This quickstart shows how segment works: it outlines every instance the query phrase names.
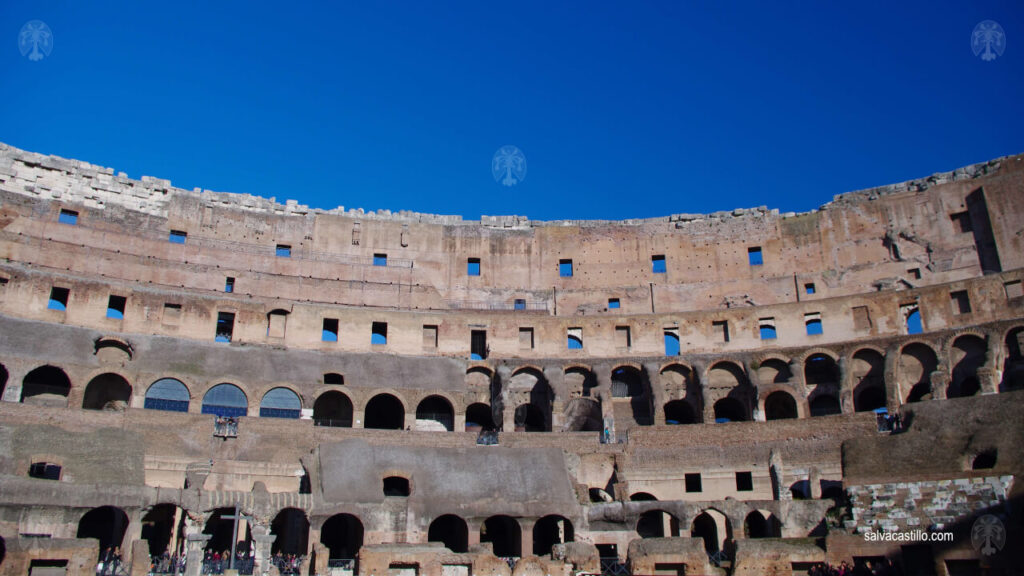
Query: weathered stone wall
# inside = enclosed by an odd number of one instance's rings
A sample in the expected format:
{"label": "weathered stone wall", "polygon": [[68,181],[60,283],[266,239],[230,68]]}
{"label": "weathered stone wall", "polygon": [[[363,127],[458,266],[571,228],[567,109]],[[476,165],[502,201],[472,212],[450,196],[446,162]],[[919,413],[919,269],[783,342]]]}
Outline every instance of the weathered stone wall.
{"label": "weathered stone wall", "polygon": [[870,531],[887,532],[919,530],[940,531],[962,518],[969,517],[982,510],[1000,510],[1006,502],[1007,495],[1014,482],[1014,476],[992,476],[917,482],[894,482],[883,484],[851,485],[846,487],[852,502],[852,520],[848,521],[848,527],[859,533]]}

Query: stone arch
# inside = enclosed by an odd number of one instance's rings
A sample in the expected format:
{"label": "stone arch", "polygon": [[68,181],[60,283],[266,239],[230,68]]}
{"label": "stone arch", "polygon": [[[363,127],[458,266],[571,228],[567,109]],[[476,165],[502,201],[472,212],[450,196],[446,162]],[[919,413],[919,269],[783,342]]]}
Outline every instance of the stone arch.
{"label": "stone arch", "polygon": [[698,412],[687,400],[673,400],[664,404],[664,414],[666,424],[690,424],[699,423]]}
{"label": "stone arch", "polygon": [[[234,533],[234,520],[225,518],[234,514],[235,508],[224,507],[213,510],[206,522],[202,534],[210,535],[210,539],[206,543],[205,550],[220,552],[231,549]],[[248,550],[252,541],[251,525],[244,534],[239,531],[237,544],[239,549]]]}
{"label": "stone arch", "polygon": [[145,394],[144,407],[146,409],[181,412],[188,412],[191,396],[189,389],[183,382],[175,378],[161,378],[150,385]]}
{"label": "stone arch", "polygon": [[468,406],[466,410],[466,431],[472,431],[478,429],[488,431],[496,430],[494,414],[491,406],[485,403],[473,403]]}
{"label": "stone arch", "polygon": [[841,413],[841,405],[839,399],[833,394],[823,392],[810,395],[808,404],[811,417],[834,415]]}
{"label": "stone arch", "polygon": [[301,417],[302,403],[299,394],[294,390],[289,387],[283,386],[278,386],[270,389],[262,397],[259,410],[260,417],[280,418],[297,419]]}
{"label": "stone arch", "polygon": [[850,365],[853,398],[855,411],[859,412],[875,410],[886,405],[885,377],[885,358],[883,353],[873,348],[861,348],[852,355]]}
{"label": "stone arch", "polygon": [[489,368],[485,366],[471,366],[466,371],[465,385],[469,388],[489,388],[494,376],[494,372]]}
{"label": "stone arch", "polygon": [[330,390],[323,393],[316,398],[313,408],[313,420],[315,426],[340,427],[352,427],[354,410],[352,402],[348,395],[338,390]]}
{"label": "stone arch", "polygon": [[224,382],[216,385],[207,390],[203,398],[201,412],[205,414],[213,414],[224,417],[239,417],[246,416],[248,412],[248,400],[244,391],[239,387],[233,384]]}
{"label": "stone arch", "polygon": [[728,517],[721,512],[713,508],[708,508],[695,517],[691,526],[691,537],[703,539],[705,549],[710,555],[723,549],[725,541],[732,539],[732,530]]}
{"label": "stone arch", "polygon": [[1004,357],[1002,381],[1000,385],[1000,391],[1007,391],[1024,389],[1024,326],[1016,326],[1007,330],[1002,340],[1004,347]]}
{"label": "stone arch", "polygon": [[60,368],[50,365],[45,365],[30,371],[23,379],[20,403],[66,407],[69,393],[72,385],[66,373]]}
{"label": "stone arch", "polygon": [[108,372],[94,377],[86,387],[82,405],[82,409],[113,411],[123,411],[128,407],[132,393],[132,386],[124,377],[112,372]]}
{"label": "stone arch", "polygon": [[[522,426],[532,431],[550,431],[552,411],[555,395],[542,370],[533,366],[522,366],[513,372],[509,381],[509,389],[518,405],[516,409],[516,427]],[[527,404],[529,408],[522,408]]]}
{"label": "stone arch", "polygon": [[[641,368],[628,363],[619,365],[613,368],[611,374],[611,394],[613,398],[629,399],[631,416],[634,423],[640,425],[653,425],[653,416],[651,408],[652,395],[650,391],[650,387]],[[625,428],[630,427],[627,422]]]}
{"label": "stone arch", "polygon": [[320,541],[328,550],[328,559],[351,560],[356,559],[364,541],[364,528],[362,522],[357,516],[346,513],[340,513],[332,516],[325,521],[320,531]]}
{"label": "stone arch", "polygon": [[416,413],[416,430],[427,431],[454,431],[454,410],[452,402],[444,395],[434,394],[424,398],[417,406]]}
{"label": "stone arch", "polygon": [[601,402],[600,398],[588,398],[578,397],[571,400],[567,403],[564,415],[564,430],[571,431],[600,432],[604,430]]}
{"label": "stone arch", "polygon": [[180,534],[183,527],[183,519],[180,519],[178,525],[174,523],[178,510],[178,505],[171,503],[162,503],[150,507],[142,519],[141,539],[147,542],[150,556],[158,556],[165,552],[172,553],[176,551],[169,549],[170,543],[176,534]]}
{"label": "stone arch", "polygon": [[554,545],[574,541],[574,532],[572,522],[563,516],[557,515],[548,515],[541,518],[534,524],[533,533],[533,555],[542,556],[550,554]]}
{"label": "stone arch", "polygon": [[839,368],[835,358],[828,354],[821,352],[817,352],[807,356],[804,362],[804,370],[805,382],[808,387],[824,385],[838,385],[840,380]]}
{"label": "stone arch", "polygon": [[771,357],[760,360],[756,371],[758,382],[763,385],[766,384],[779,384],[789,382],[792,378],[792,374],[789,362],[777,357]]}
{"label": "stone arch", "polygon": [[658,500],[654,495],[647,492],[634,492],[630,497],[630,501],[656,501]]}
{"label": "stone arch", "polygon": [[642,538],[651,538],[676,537],[680,536],[680,523],[678,517],[666,511],[658,509],[654,509],[643,512],[640,516],[635,528],[638,535]]}
{"label": "stone arch", "polygon": [[950,384],[947,393],[947,397],[951,398],[971,396],[982,392],[978,375],[978,369],[984,365],[988,346],[985,339],[973,334],[966,334],[958,337],[954,340],[950,349],[950,363],[952,367]]}
{"label": "stone arch", "polygon": [[764,400],[764,412],[766,420],[793,419],[798,418],[798,413],[796,401],[790,393],[782,390],[778,390],[769,394]]}
{"label": "stone arch", "polygon": [[903,346],[900,352],[898,367],[898,382],[902,403],[915,402],[924,399],[930,399],[932,395],[930,376],[932,372],[936,370],[938,363],[937,356],[934,350],[925,343],[914,341]]}
{"label": "stone arch", "polygon": [[441,542],[447,548],[453,552],[458,553],[465,553],[468,548],[468,529],[466,521],[462,518],[456,515],[450,514],[445,514],[432,521],[428,529],[428,542]]}
{"label": "stone arch", "polygon": [[595,395],[593,390],[598,386],[596,376],[590,368],[580,365],[571,365],[564,368],[564,382],[565,388],[570,397],[576,395],[584,397],[591,397]]}
{"label": "stone arch", "polygon": [[780,527],[777,518],[769,512],[764,512],[757,510],[752,510],[746,517],[744,521],[744,533],[745,537],[751,539],[780,537]]}
{"label": "stone arch", "polygon": [[405,425],[405,408],[403,403],[396,395],[389,393],[379,393],[371,398],[366,404],[364,412],[364,428],[401,430]]}
{"label": "stone arch", "polygon": [[702,410],[703,403],[701,390],[696,371],[690,365],[680,362],[675,362],[664,365],[660,370],[659,374],[661,387],[667,400],[677,400],[684,399],[690,402],[692,408],[698,412]]}
{"label": "stone arch", "polygon": [[491,543],[493,555],[500,557],[522,557],[522,529],[516,519],[503,515],[495,515],[487,518],[481,526],[480,535],[480,543]]}
{"label": "stone arch", "polygon": [[272,545],[271,554],[281,553],[287,555],[291,554],[303,556],[309,551],[308,542],[310,524],[305,512],[301,509],[288,507],[280,510],[271,523],[271,534],[277,536]]}
{"label": "stone arch", "polygon": [[90,510],[83,515],[78,523],[76,538],[95,538],[99,540],[98,547],[101,553],[108,548],[122,547],[125,534],[129,524],[128,515],[120,508],[112,506],[101,506]]}

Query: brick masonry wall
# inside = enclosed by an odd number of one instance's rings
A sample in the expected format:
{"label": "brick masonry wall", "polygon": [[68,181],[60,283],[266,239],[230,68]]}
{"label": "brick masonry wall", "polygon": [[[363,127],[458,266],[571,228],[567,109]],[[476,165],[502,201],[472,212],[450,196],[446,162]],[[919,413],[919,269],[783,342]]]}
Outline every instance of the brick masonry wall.
{"label": "brick masonry wall", "polygon": [[1014,481],[1014,476],[994,476],[981,478],[960,478],[935,481],[903,482],[847,486],[852,502],[853,519],[847,521],[846,527],[859,533],[879,531],[941,530],[956,521],[984,509],[1001,506]]}

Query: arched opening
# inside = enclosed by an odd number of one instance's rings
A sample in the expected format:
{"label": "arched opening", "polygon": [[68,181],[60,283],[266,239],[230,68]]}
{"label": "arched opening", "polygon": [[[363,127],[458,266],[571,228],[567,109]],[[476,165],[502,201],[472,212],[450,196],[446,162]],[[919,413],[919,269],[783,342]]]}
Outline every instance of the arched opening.
{"label": "arched opening", "polygon": [[[777,391],[768,395],[765,400],[764,405],[765,416],[766,420],[794,419],[798,417],[796,401],[789,393],[782,391]],[[716,403],[716,412],[718,406]]]}
{"label": "arched opening", "polygon": [[749,513],[746,517],[744,523],[745,534],[747,538],[770,538],[779,536],[779,530],[773,516],[769,514],[767,517],[759,511],[756,510]]}
{"label": "arched opening", "polygon": [[204,396],[201,410],[202,414],[211,414],[223,417],[239,417],[247,415],[248,407],[248,401],[244,392],[238,387],[229,383],[221,383],[208,390]]}
{"label": "arched opening", "polygon": [[127,514],[119,508],[111,506],[102,506],[91,510],[82,516],[78,524],[76,538],[95,538],[99,540],[99,549],[101,553],[108,548],[118,548],[123,545],[123,541],[129,522]]}
{"label": "arched opening", "polygon": [[564,373],[564,383],[566,388],[571,396],[577,394],[583,397],[591,397],[593,389],[597,386],[596,377],[593,372],[582,367],[575,366],[566,369]]}
{"label": "arched opening", "polygon": [[980,383],[977,377],[977,371],[984,365],[987,348],[987,344],[983,339],[973,335],[965,335],[957,338],[952,345],[950,362],[953,366],[951,380],[946,397],[952,398],[972,396],[980,392]]}
{"label": "arched opening", "polygon": [[931,388],[930,379],[931,373],[935,371],[937,366],[937,358],[935,352],[929,347],[920,343],[912,343],[907,345],[902,349],[899,361],[899,384],[904,403],[914,402],[931,398]]}
{"label": "arched opening", "polygon": [[585,398],[579,397],[571,400],[566,407],[565,412],[565,429],[569,431],[599,432],[603,430],[603,418],[600,400],[595,398]]}
{"label": "arched opening", "polygon": [[919,334],[923,332],[923,326],[919,309],[916,307],[905,309],[905,329],[907,334]]}
{"label": "arched opening", "polygon": [[971,470],[978,470],[991,469],[995,467],[997,462],[997,451],[993,449],[984,451],[978,454],[972,459]]}
{"label": "arched opening", "polygon": [[390,429],[399,430],[404,427],[405,410],[401,400],[390,394],[383,393],[373,397],[367,404],[365,410],[365,428],[378,429]]}
{"label": "arched opening", "polygon": [[800,480],[793,483],[790,488],[790,492],[793,500],[804,500],[810,498],[810,484],[808,480]]}
{"label": "arched opening", "polygon": [[48,365],[34,369],[23,378],[21,397],[20,402],[38,405],[67,407],[67,397],[71,388],[71,383],[64,371],[54,366]]}
{"label": "arched opening", "polygon": [[416,429],[424,431],[454,431],[454,411],[451,404],[446,398],[436,395],[432,395],[422,400],[417,407],[416,414]]}
{"label": "arched opening", "polygon": [[648,394],[644,376],[639,369],[631,366],[616,367],[612,372],[611,385],[612,398],[629,398],[632,418],[634,423],[638,425],[653,425],[650,393]]}
{"label": "arched opening", "polygon": [[835,360],[828,355],[819,353],[812,355],[806,359],[804,367],[805,379],[807,386],[816,386],[826,384],[838,384],[840,379],[838,366]]}
{"label": "arched opening", "polygon": [[308,546],[309,523],[304,511],[293,508],[285,508],[279,512],[271,524],[271,534],[277,536],[272,545],[271,550],[272,554],[280,553],[288,555],[304,556],[307,552]]}
{"label": "arched opening", "polygon": [[614,500],[604,489],[600,488],[591,487],[588,489],[588,493],[590,500],[590,502],[594,503],[609,502],[613,502]]}
{"label": "arched opening", "polygon": [[734,398],[724,398],[717,401],[713,406],[715,419],[716,423],[735,422],[745,421],[748,420],[746,409],[740,401]]}
{"label": "arched opening", "polygon": [[516,431],[537,432],[542,432],[547,431],[545,419],[543,413],[536,406],[532,404],[523,404],[517,407],[515,411],[514,418]]}
{"label": "arched opening", "polygon": [[384,497],[409,497],[411,493],[411,488],[409,479],[401,476],[388,476],[383,479],[382,486]]}
{"label": "arched opening", "polygon": [[353,406],[351,401],[344,393],[337,391],[329,391],[320,395],[314,403],[313,412],[313,418],[315,426],[338,427],[352,427],[353,417]]}
{"label": "arched opening", "polygon": [[[235,520],[227,517],[234,516],[235,508],[218,508],[211,514],[204,527],[203,533],[212,537],[206,543],[205,550],[219,553],[231,549],[235,526]],[[247,526],[244,534],[241,529],[242,521],[238,520],[239,532],[236,547],[240,550],[249,550],[252,543],[251,526]]]}
{"label": "arched opening", "polygon": [[151,384],[146,393],[144,404],[145,409],[179,412],[188,412],[191,396],[189,390],[181,381],[171,378],[163,378]]}
{"label": "arched opening", "polygon": [[132,388],[126,379],[117,374],[111,373],[105,373],[94,378],[90,381],[85,390],[82,407],[84,409],[112,411],[123,411],[127,408],[130,401]]}
{"label": "arched opening", "polygon": [[1005,349],[1005,358],[1003,368],[1003,376],[999,391],[1006,391],[1024,389],[1024,327],[1019,327],[1011,330],[1007,333],[1004,343]]}
{"label": "arched opening", "polygon": [[491,543],[494,556],[505,558],[519,558],[522,554],[522,547],[521,543],[522,533],[521,527],[515,519],[508,516],[500,515],[487,518],[481,527],[480,539],[481,543]]}
{"label": "arched opening", "polygon": [[678,518],[667,512],[660,510],[650,510],[641,514],[636,526],[636,531],[641,538],[679,537],[680,533],[680,526]]}
{"label": "arched opening", "polygon": [[328,519],[323,525],[320,532],[320,541],[328,550],[329,559],[342,560],[352,560],[358,558],[358,553],[363,544],[364,530],[362,523],[356,516],[349,514],[336,514]]}
{"label": "arched opening", "polygon": [[811,417],[814,417],[841,414],[841,409],[840,402],[836,397],[829,394],[818,394],[812,398],[809,404]]}
{"label": "arched opening", "polygon": [[697,422],[695,411],[688,401],[684,400],[674,400],[665,404],[664,409],[665,420],[666,424],[671,425],[693,424]]}
{"label": "arched opening", "polygon": [[296,393],[290,389],[285,387],[277,387],[268,391],[261,400],[259,416],[267,418],[275,418],[298,419],[301,415],[301,401]]}
{"label": "arched opening", "polygon": [[533,553],[538,556],[549,555],[554,545],[574,541],[573,526],[569,520],[561,516],[555,515],[549,515],[538,520],[533,529]]}
{"label": "arched opening", "polygon": [[707,512],[703,512],[695,518],[692,525],[691,534],[691,538],[701,538],[704,543],[704,547],[707,553],[712,554],[720,550],[718,526],[714,518]]}
{"label": "arched opening", "polygon": [[466,373],[465,383],[468,388],[480,388],[485,389],[489,388],[492,380],[492,374],[486,367],[480,366],[476,366],[468,369]]}
{"label": "arched opening", "polygon": [[176,540],[175,535],[180,537],[181,529],[184,519],[180,519],[176,527],[175,520],[177,513],[177,506],[173,504],[160,504],[151,508],[142,518],[142,525],[141,538],[148,542],[149,556],[159,556],[166,552],[172,554],[179,551],[169,549],[172,540]]}
{"label": "arched opening", "polygon": [[771,358],[761,361],[757,369],[757,374],[758,380],[761,384],[778,383],[784,383],[789,382],[792,378],[792,373],[788,362],[775,358]]}
{"label": "arched opening", "polygon": [[428,531],[428,542],[441,542],[447,548],[453,552],[458,553],[465,553],[468,548],[468,528],[465,520],[455,515],[448,514],[435,519],[430,525]]}
{"label": "arched opening", "polygon": [[657,498],[653,495],[649,493],[645,492],[636,492],[630,496],[630,501],[657,501]]}
{"label": "arched opening", "polygon": [[466,408],[466,431],[475,431],[479,430],[490,431],[495,430],[494,420],[492,410],[490,406],[484,403],[473,403]]}
{"label": "arched opening", "polygon": [[863,349],[858,351],[853,355],[850,368],[853,381],[854,408],[856,412],[873,411],[886,405],[886,399],[884,373],[885,360],[882,354],[872,349]]}

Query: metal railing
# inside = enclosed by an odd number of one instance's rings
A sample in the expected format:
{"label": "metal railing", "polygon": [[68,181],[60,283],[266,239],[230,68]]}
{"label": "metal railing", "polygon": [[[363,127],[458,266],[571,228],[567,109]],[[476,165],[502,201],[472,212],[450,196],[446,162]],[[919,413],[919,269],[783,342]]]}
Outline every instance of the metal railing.
{"label": "metal railing", "polygon": [[629,572],[626,566],[626,564],[619,561],[618,557],[602,557],[600,560],[600,568],[602,576],[629,576]]}
{"label": "metal railing", "polygon": [[514,570],[515,567],[520,558],[518,557],[501,557],[501,559],[505,561],[508,565],[510,569]]}
{"label": "metal railing", "polygon": [[352,427],[352,419],[337,419],[313,418],[314,426],[331,427]]}
{"label": "metal railing", "polygon": [[355,571],[355,559],[351,558],[341,558],[337,559],[328,559],[328,568],[336,568]]}

